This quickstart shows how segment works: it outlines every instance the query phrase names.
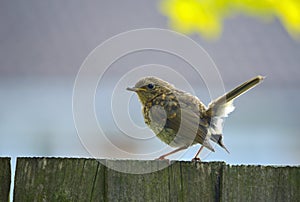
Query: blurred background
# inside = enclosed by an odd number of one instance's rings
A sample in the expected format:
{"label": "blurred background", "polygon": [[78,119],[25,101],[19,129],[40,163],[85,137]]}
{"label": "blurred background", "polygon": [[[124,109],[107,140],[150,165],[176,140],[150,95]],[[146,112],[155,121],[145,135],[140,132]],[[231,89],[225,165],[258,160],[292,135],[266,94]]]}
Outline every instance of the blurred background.
{"label": "blurred background", "polygon": [[[194,1],[185,1],[192,4],[181,5],[179,1],[150,1],[142,0],[129,3],[124,1],[48,1],[28,0],[26,1],[0,1],[0,138],[0,156],[48,156],[91,157],[86,148],[82,145],[75,128],[72,112],[72,92],[77,72],[87,55],[101,43],[117,34],[134,29],[147,28],[151,27],[156,28],[172,29],[187,34],[207,51],[217,65],[227,91],[250,78],[259,74],[267,77],[263,83],[235,101],[236,109],[226,121],[224,132],[224,141],[231,153],[228,154],[218,147],[216,152],[205,157],[205,162],[218,160],[233,164],[300,165],[300,126],[298,118],[300,111],[300,73],[299,69],[300,59],[300,45],[298,33],[299,12],[297,4],[290,4],[297,1],[286,1],[290,6],[279,5],[275,8],[270,5],[243,7],[240,3],[237,7],[222,5],[208,5],[206,10]],[[119,68],[153,63],[177,66],[183,62],[179,59],[157,52],[146,51],[129,55],[116,63],[105,76],[103,86],[102,97],[97,97],[97,114],[100,121],[108,116],[104,111],[100,111],[102,102],[101,98],[108,97],[121,76]],[[119,132],[110,118],[105,121],[107,127],[106,134],[110,134],[115,144],[134,152],[139,152],[145,149],[128,141],[121,141],[114,137]],[[193,84],[196,94],[206,105],[211,101],[202,80],[187,75],[185,79]],[[143,122],[137,97],[133,95],[131,108],[133,120],[142,127]],[[199,147],[193,146],[180,159],[190,160]],[[109,158],[126,158],[126,156],[110,153]],[[99,151],[110,149],[99,142]],[[151,147],[164,144],[157,141]],[[127,85],[134,85],[134,81]],[[177,158],[175,154],[171,159]],[[180,87],[181,83],[175,85]]]}

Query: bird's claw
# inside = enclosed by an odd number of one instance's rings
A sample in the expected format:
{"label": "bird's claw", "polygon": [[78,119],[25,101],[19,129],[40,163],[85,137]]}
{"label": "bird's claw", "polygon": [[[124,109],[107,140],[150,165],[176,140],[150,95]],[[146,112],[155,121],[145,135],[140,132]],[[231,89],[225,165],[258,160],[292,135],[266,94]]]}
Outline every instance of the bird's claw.
{"label": "bird's claw", "polygon": [[201,162],[201,159],[197,157],[194,158],[190,161],[195,162]]}
{"label": "bird's claw", "polygon": [[155,159],[156,160],[162,161],[163,160],[168,162],[168,164],[170,164],[170,160],[165,158],[165,156],[161,156]]}

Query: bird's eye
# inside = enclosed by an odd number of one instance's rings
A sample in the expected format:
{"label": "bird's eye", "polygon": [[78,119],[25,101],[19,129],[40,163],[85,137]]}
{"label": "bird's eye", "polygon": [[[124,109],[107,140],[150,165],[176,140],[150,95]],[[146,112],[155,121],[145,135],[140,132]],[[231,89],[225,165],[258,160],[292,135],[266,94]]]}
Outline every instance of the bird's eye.
{"label": "bird's eye", "polygon": [[154,88],[154,84],[150,84],[152,83],[148,84],[147,86],[149,89],[153,89]]}

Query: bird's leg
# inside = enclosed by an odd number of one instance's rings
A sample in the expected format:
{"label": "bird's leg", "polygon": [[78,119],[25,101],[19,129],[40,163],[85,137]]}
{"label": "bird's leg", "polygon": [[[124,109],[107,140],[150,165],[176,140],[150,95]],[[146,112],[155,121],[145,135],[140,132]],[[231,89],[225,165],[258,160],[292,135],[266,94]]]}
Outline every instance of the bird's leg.
{"label": "bird's leg", "polygon": [[156,159],[159,160],[166,160],[165,157],[175,153],[184,149],[188,148],[188,146],[183,146],[181,147],[176,149],[170,152],[163,155]]}
{"label": "bird's leg", "polygon": [[198,156],[204,147],[202,144],[200,148],[198,151],[195,156],[192,160],[193,161],[201,161],[199,157],[198,159]]}

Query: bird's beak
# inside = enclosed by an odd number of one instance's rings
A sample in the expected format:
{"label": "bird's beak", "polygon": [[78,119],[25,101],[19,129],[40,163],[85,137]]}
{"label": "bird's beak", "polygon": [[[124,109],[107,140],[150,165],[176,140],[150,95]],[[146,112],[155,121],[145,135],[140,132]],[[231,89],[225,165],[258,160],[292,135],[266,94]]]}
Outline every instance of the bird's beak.
{"label": "bird's beak", "polygon": [[144,90],[143,88],[129,87],[127,87],[126,90],[136,92]]}
{"label": "bird's beak", "polygon": [[132,87],[133,88],[128,87],[128,88],[125,89],[127,90],[135,92],[138,91],[138,88]]}

